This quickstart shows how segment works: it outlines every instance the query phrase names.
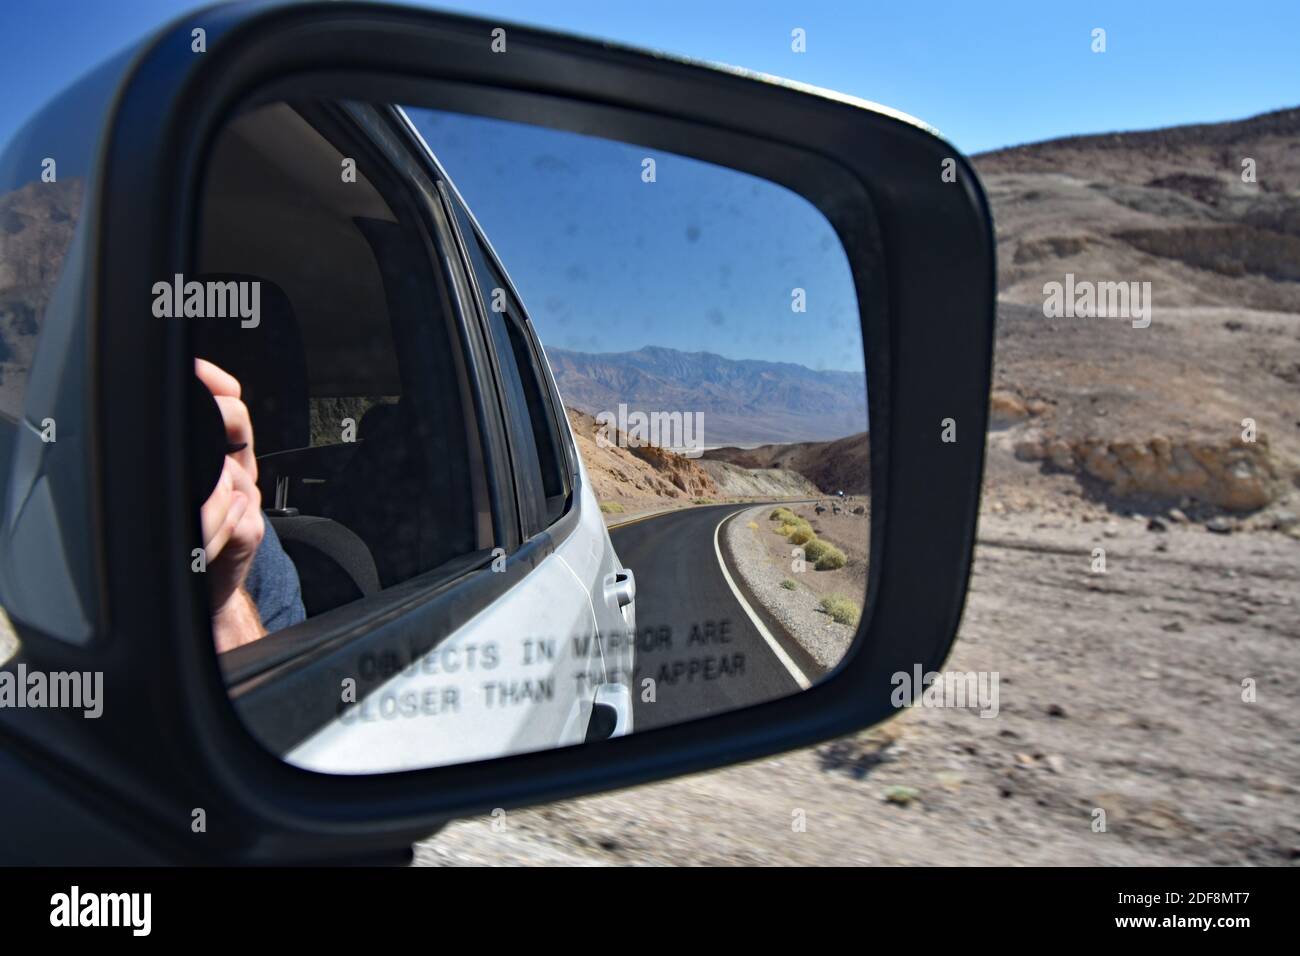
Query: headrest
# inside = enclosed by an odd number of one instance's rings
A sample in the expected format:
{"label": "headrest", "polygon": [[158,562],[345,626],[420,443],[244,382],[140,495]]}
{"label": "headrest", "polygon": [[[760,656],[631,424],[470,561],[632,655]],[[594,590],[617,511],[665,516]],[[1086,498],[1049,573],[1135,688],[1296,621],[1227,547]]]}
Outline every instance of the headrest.
{"label": "headrest", "polygon": [[358,436],[361,440],[379,441],[387,438],[402,430],[405,415],[402,406],[398,403],[381,402],[370,407],[361,418],[358,429]]}

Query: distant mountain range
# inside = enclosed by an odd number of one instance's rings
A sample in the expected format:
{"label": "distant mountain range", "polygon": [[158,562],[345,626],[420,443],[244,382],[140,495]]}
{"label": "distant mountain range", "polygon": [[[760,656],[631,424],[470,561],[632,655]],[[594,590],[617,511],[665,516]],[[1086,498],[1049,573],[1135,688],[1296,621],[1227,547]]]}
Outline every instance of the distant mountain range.
{"label": "distant mountain range", "polygon": [[819,371],[791,363],[728,359],[709,352],[687,352],[651,345],[632,352],[588,353],[556,349],[546,350],[565,405],[595,415],[605,410],[615,414],[621,402],[631,411],[703,413],[703,443],[708,446],[835,439],[867,430],[865,375],[843,371]]}

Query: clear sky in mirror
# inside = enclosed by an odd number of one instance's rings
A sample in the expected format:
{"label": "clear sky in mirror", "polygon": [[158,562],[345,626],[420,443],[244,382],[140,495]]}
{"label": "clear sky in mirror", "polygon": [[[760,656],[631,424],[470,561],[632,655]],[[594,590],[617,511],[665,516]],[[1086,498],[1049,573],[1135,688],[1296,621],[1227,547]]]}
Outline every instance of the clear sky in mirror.
{"label": "clear sky in mirror", "polygon": [[[513,122],[418,109],[407,111],[463,195],[515,282],[545,345],[590,352],[632,351],[647,345],[716,353],[730,358],[793,362],[810,368],[862,371],[862,348],[855,293],[845,253],[829,222],[807,200],[781,186],[730,169],[656,150]],[[792,310],[793,289],[805,290],[806,312]],[[654,159],[654,183],[643,180],[646,158]]]}

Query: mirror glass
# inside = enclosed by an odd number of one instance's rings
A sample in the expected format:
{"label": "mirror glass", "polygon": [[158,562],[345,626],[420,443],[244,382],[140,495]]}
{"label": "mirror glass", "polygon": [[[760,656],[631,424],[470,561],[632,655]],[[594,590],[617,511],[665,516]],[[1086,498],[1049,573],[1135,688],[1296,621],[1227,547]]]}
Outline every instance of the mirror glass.
{"label": "mirror glass", "polygon": [[825,676],[849,650],[865,600],[870,542],[869,442],[864,351],[851,266],[835,230],[814,204],[778,183],[664,150],[517,122],[423,108],[330,101],[263,103],[234,115],[216,140],[203,178],[193,273],[154,286],[156,314],[186,316],[195,360],[190,461],[202,546],[195,551],[212,614],[212,635],[233,704],[254,735],[288,762],[325,773],[370,773],[419,768],[604,740],[799,693]]}

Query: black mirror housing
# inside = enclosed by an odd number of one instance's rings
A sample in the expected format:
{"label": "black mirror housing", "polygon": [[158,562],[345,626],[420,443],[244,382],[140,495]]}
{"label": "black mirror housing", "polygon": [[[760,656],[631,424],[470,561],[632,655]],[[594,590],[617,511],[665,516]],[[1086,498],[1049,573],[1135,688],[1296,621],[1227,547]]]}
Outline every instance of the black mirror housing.
{"label": "black mirror housing", "polygon": [[[95,776],[106,805],[127,809],[149,844],[176,858],[244,862],[383,859],[453,818],[622,787],[768,755],[859,729],[892,716],[892,674],[940,668],[961,616],[974,541],[991,375],[996,279],[991,215],[975,171],[958,151],[920,123],[878,107],[781,81],[527,28],[507,26],[508,54],[492,52],[492,21],[372,4],[324,3],[288,7],[222,6],[180,19],[151,42],[125,71],[107,119],[104,146],[82,227],[96,264],[85,274],[84,330],[94,344],[92,386],[96,530],[92,548],[102,607],[100,632],[82,649],[34,633],[22,635],[28,665],[103,671],[108,706],[102,719],[22,727],[30,746]],[[189,566],[194,519],[186,454],[188,373],[183,328],[150,314],[150,289],[159,278],[187,271],[194,243],[194,209],[204,158],[224,117],[251,98],[291,89],[388,97],[652,144],[766,177],[802,194],[826,215],[842,239],[857,285],[867,362],[872,453],[872,557],[866,608],[853,651],[828,679],[804,693],[738,711],[614,740],[457,766],[364,777],[325,776],[288,766],[256,744],[230,707],[208,634],[207,611]],[[209,831],[200,849],[189,838],[192,807],[206,807]],[[195,29],[205,30],[205,53],[192,50]],[[940,437],[951,418],[957,441]]]}

